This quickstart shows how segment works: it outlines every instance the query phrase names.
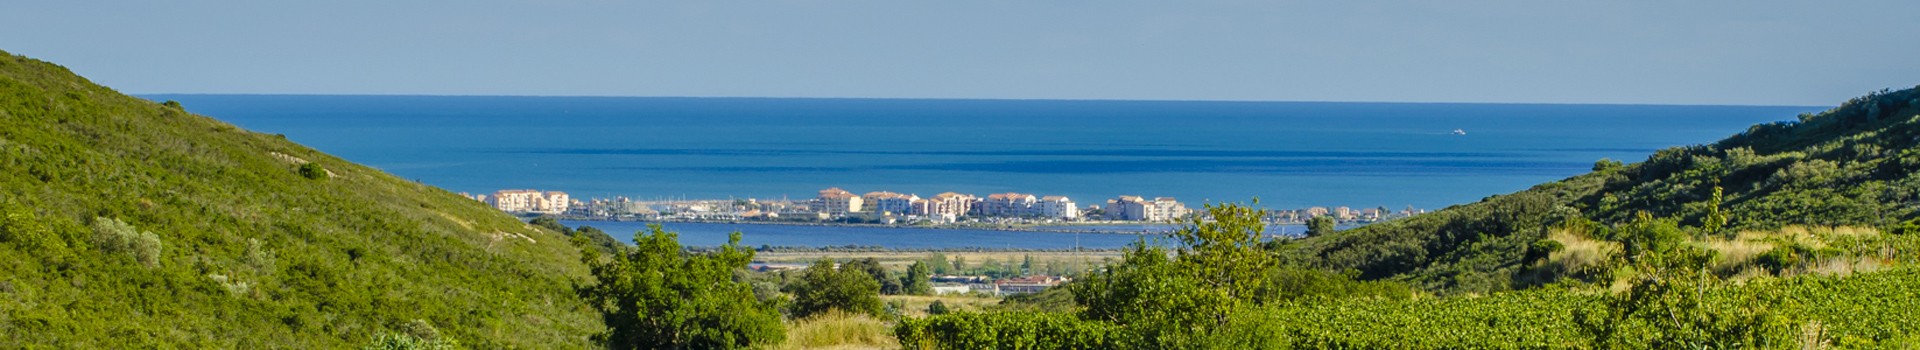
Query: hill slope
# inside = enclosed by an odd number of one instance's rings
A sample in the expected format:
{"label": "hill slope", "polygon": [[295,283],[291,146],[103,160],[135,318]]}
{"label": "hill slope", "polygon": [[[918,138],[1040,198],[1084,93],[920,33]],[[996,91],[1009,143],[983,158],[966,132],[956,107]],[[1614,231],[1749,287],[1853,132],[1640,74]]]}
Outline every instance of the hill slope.
{"label": "hill slope", "polygon": [[0,347],[13,348],[36,344],[67,348],[337,348],[358,346],[383,333],[435,334],[478,348],[586,346],[585,335],[601,328],[596,316],[576,299],[569,286],[585,271],[565,237],[529,226],[472,200],[312,150],[274,135],[256,133],[98,86],[56,65],[0,52],[0,262],[0,327]]}
{"label": "hill slope", "polygon": [[1710,210],[1716,184],[1724,190],[1721,208],[1727,217],[1725,233],[1743,229],[1770,230],[1792,225],[1872,227],[1891,232],[1915,231],[1920,209],[1920,89],[1875,92],[1819,114],[1801,115],[1798,121],[1761,124],[1716,143],[1663,149],[1643,162],[1628,165],[1604,160],[1597,162],[1593,172],[1403,220],[1376,224],[1290,243],[1284,253],[1298,262],[1336,270],[1355,269],[1366,279],[1400,278],[1439,292],[1484,292],[1519,288],[1553,281],[1554,276],[1531,270],[1529,264],[1545,256],[1550,246],[1536,245],[1548,236],[1548,227],[1579,218],[1606,226],[1628,222],[1638,212],[1679,219],[1683,225],[1702,226]]}

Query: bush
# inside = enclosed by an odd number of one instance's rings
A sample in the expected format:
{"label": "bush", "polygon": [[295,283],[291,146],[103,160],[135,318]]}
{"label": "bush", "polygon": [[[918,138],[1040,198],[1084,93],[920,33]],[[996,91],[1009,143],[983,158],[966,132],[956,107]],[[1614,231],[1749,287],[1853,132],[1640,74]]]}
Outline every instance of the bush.
{"label": "bush", "polygon": [[883,311],[879,297],[880,285],[867,271],[857,268],[855,263],[836,269],[832,260],[823,258],[806,269],[801,281],[791,286],[795,298],[791,308],[793,318],[805,318],[815,314],[836,310],[869,315],[880,315]]}
{"label": "bush", "polygon": [[94,232],[93,244],[103,251],[112,254],[126,254],[147,267],[159,265],[163,245],[159,237],[150,231],[144,232],[138,231],[130,225],[117,219],[96,217],[91,225]]}
{"label": "bush", "polygon": [[318,163],[308,162],[299,166],[298,171],[299,175],[308,179],[318,180],[326,178],[328,175],[327,171]]}
{"label": "bush", "polygon": [[608,348],[681,348],[724,349],[747,348],[777,343],[785,336],[775,302],[758,300],[747,282],[734,280],[734,272],[745,268],[755,254],[739,247],[740,234],[735,232],[719,251],[702,254],[688,253],[677,241],[677,235],[653,224],[650,233],[635,234],[635,249],[604,259],[587,238],[575,236],[573,240],[598,283],[580,287],[579,294],[602,314],[609,331],[593,337]]}
{"label": "bush", "polygon": [[929,304],[926,311],[928,315],[934,315],[934,316],[946,314],[951,312],[950,308],[942,301],[936,300]]}
{"label": "bush", "polygon": [[960,312],[920,319],[904,319],[895,327],[895,334],[905,349],[1111,349],[1124,347],[1118,336],[1120,328],[1103,322],[1080,320],[1068,314],[1052,313],[1009,312],[988,314]]}
{"label": "bush", "polygon": [[0,242],[12,243],[25,251],[38,252],[45,260],[56,261],[65,259],[70,245],[49,225],[39,216],[25,206],[0,201]]}
{"label": "bush", "polygon": [[361,349],[368,350],[442,350],[459,349],[461,345],[449,339],[427,339],[403,333],[384,333],[377,336]]}

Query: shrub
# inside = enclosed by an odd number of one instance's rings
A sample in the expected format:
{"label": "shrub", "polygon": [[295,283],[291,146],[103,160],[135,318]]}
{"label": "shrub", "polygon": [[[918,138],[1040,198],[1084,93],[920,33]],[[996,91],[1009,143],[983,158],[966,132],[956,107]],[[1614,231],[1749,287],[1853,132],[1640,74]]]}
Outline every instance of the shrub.
{"label": "shrub", "polygon": [[951,312],[950,308],[942,301],[936,300],[928,305],[927,314],[936,316],[946,314]]}
{"label": "shrub", "polygon": [[384,333],[378,335],[361,349],[368,350],[447,350],[461,348],[458,343],[449,339],[427,339],[403,333]]}
{"label": "shrub", "polygon": [[879,297],[880,285],[867,271],[857,268],[852,264],[836,269],[833,260],[822,258],[806,269],[801,281],[791,287],[795,298],[790,310],[794,318],[804,318],[817,314],[835,310],[872,315],[880,315],[883,310]]}
{"label": "shrub", "polygon": [[758,300],[747,282],[734,280],[733,273],[746,267],[754,255],[753,251],[739,247],[740,233],[734,233],[727,244],[713,252],[698,254],[688,252],[678,243],[676,234],[652,224],[650,233],[635,234],[635,248],[604,259],[587,238],[577,236],[573,238],[597,283],[580,287],[579,294],[601,313],[609,331],[594,336],[595,340],[610,348],[685,348],[718,349],[750,348],[780,342],[784,334],[775,302]]}
{"label": "shrub", "polygon": [[68,252],[69,244],[60,238],[59,234],[39,216],[25,206],[0,201],[0,242],[10,243],[19,246],[22,250],[39,252],[46,260],[55,261],[64,259]]}
{"label": "shrub", "polygon": [[1119,334],[1120,327],[1097,321],[1082,321],[1068,314],[1052,313],[1011,312],[988,314],[961,312],[920,319],[902,320],[895,328],[895,334],[905,349],[1110,349],[1123,347]]}
{"label": "shrub", "polygon": [[327,171],[320,165],[314,162],[308,162],[299,166],[298,171],[299,175],[308,179],[320,180],[326,178],[328,175]]}
{"label": "shrub", "polygon": [[138,231],[130,225],[118,219],[97,217],[93,221],[92,228],[94,232],[93,242],[95,246],[105,252],[113,254],[126,254],[146,266],[151,267],[158,265],[163,246],[161,240],[157,235],[149,231],[144,232]]}

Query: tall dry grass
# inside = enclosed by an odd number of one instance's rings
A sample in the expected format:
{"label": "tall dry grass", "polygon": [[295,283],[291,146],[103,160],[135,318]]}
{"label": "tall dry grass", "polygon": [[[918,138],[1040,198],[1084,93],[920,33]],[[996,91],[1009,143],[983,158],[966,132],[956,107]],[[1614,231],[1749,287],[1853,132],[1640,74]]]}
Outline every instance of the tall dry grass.
{"label": "tall dry grass", "polygon": [[1555,229],[1549,232],[1549,239],[1559,242],[1562,246],[1561,250],[1549,254],[1548,259],[1549,264],[1559,264],[1565,271],[1574,272],[1585,271],[1606,266],[1613,255],[1619,253],[1622,248],[1620,243],[1594,239],[1584,234]]}
{"label": "tall dry grass", "polygon": [[1713,262],[1711,269],[1725,275],[1730,275],[1742,280],[1767,274],[1765,269],[1759,268],[1753,265],[1753,260],[1760,255],[1777,247],[1773,239],[1774,233],[1757,231],[1743,231],[1728,239],[1710,238],[1697,242],[1702,246],[1716,253],[1718,258]]}
{"label": "tall dry grass", "polygon": [[1720,260],[1716,262],[1715,268],[1737,280],[1774,275],[1752,263],[1757,256],[1775,248],[1794,247],[1816,251],[1835,251],[1838,255],[1806,260],[1779,273],[1780,277],[1808,274],[1835,275],[1874,271],[1889,265],[1900,251],[1880,240],[1882,234],[1876,229],[1868,227],[1855,227],[1787,226],[1773,231],[1741,231],[1729,240],[1708,240],[1703,244],[1720,254]]}
{"label": "tall dry grass", "polygon": [[836,310],[795,321],[789,324],[786,341],[778,349],[895,349],[900,347],[893,336],[891,327],[887,323],[868,315],[848,313]]}
{"label": "tall dry grass", "polygon": [[972,295],[944,295],[932,296],[910,295],[884,295],[880,298],[887,303],[898,303],[901,307],[901,314],[910,317],[924,317],[928,316],[926,312],[928,307],[935,301],[941,302],[951,310],[958,311],[972,311],[977,312],[989,309],[1000,303],[1001,299],[996,297]]}

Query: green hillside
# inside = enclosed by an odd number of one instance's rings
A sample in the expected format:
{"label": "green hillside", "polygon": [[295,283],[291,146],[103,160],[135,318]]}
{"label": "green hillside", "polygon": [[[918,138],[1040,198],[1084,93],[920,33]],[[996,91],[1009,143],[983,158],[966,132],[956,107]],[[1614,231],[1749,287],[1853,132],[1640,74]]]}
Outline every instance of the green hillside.
{"label": "green hillside", "polygon": [[1878,92],[1793,122],[1763,124],[1715,144],[1664,149],[1640,164],[1598,161],[1591,173],[1422,215],[1307,238],[1263,240],[1266,213],[1234,204],[1208,207],[1209,214],[1172,233],[1173,247],[1136,247],[1067,287],[1073,302],[1046,309],[936,315],[902,321],[894,330],[899,343],[910,349],[975,348],[1310,349],[1908,349],[1920,340],[1920,221],[1920,90]]}
{"label": "green hillside", "polygon": [[561,235],[529,226],[473,200],[342,160],[272,135],[246,131],[229,124],[184,112],[177,104],[154,103],[96,85],[58,65],[0,52],[0,262],[0,348],[46,346],[61,348],[336,348],[362,346],[377,337],[400,334],[448,340],[476,348],[585,347],[587,335],[602,328],[596,314],[577,299],[570,286],[585,274],[578,251]]}
{"label": "green hillside", "polygon": [[[1793,226],[1874,228],[1887,233],[1920,232],[1920,133],[1920,90],[1874,92],[1822,113],[1802,115],[1796,121],[1761,124],[1717,143],[1663,149],[1643,162],[1628,164],[1604,160],[1596,163],[1593,172],[1411,218],[1367,226],[1292,243],[1284,251],[1294,261],[1333,270],[1357,270],[1364,279],[1401,279],[1437,292],[1483,292],[1523,288],[1557,281],[1566,274],[1541,265],[1562,243],[1545,243],[1553,229],[1589,226],[1603,229],[1629,222],[1640,212],[1679,220],[1680,225],[1707,228],[1708,236],[1730,238],[1744,230],[1775,230]],[[1720,206],[1713,206],[1716,186],[1722,190]],[[1709,220],[1717,210],[1724,220]]]}

